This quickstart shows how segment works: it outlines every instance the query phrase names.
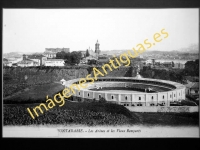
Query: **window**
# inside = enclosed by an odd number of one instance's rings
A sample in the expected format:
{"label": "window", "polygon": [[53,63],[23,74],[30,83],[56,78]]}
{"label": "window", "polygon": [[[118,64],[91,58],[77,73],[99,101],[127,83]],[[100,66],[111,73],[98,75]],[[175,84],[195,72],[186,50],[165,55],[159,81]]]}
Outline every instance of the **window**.
{"label": "window", "polygon": [[198,90],[195,90],[195,93],[198,93]]}
{"label": "window", "polygon": [[89,94],[88,92],[88,96],[89,98]]}
{"label": "window", "polygon": [[114,99],[114,96],[111,96],[111,99]]}
{"label": "window", "polygon": [[125,96],[125,100],[127,100],[127,96]]}
{"label": "window", "polygon": [[101,96],[99,93],[99,98],[100,100]]}
{"label": "window", "polygon": [[139,100],[141,100],[141,97],[139,97]]}
{"label": "window", "polygon": [[129,106],[129,104],[126,105]]}
{"label": "window", "polygon": [[163,98],[164,100],[164,96],[163,94]]}
{"label": "window", "polygon": [[79,94],[80,96],[80,91]]}
{"label": "window", "polygon": [[153,101],[153,97],[152,95],[152,99]]}
{"label": "window", "polygon": [[123,105],[126,106],[126,104]]}
{"label": "window", "polygon": [[134,104],[131,105],[134,106]]}

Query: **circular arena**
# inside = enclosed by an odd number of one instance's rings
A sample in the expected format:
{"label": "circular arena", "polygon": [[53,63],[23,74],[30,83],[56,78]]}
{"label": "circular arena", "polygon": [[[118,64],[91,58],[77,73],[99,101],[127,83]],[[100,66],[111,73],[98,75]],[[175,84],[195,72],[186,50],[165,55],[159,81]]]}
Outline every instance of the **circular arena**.
{"label": "circular arena", "polygon": [[[85,80],[87,81],[81,85],[86,85],[86,88],[77,89],[79,88],[75,87],[80,84],[79,82],[80,78],[62,82],[65,88],[73,88],[74,92],[72,97],[72,101],[78,101],[99,100],[103,97],[108,102],[120,104],[126,106],[130,106],[135,107],[140,106],[170,106],[171,103],[177,102],[180,100],[185,100],[185,86],[179,83],[174,82],[170,81],[154,79],[146,78],[123,77],[99,77],[98,79],[91,83],[91,80]],[[70,86],[73,84],[75,86]]]}

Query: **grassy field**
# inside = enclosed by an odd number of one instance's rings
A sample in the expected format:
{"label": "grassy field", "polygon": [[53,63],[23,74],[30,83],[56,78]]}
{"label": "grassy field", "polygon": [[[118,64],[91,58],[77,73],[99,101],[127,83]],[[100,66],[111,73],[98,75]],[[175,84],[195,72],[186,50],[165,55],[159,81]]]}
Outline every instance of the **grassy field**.
{"label": "grassy field", "polygon": [[146,112],[144,113],[133,112],[132,114],[138,116],[139,120],[140,123],[145,125],[152,126],[161,126],[165,125],[170,126],[199,126],[199,114],[198,112],[192,113],[158,113]]}
{"label": "grassy field", "polygon": [[24,102],[29,103],[37,102],[46,101],[46,96],[48,95],[49,97],[52,96],[58,92],[64,89],[64,86],[59,83],[51,83],[49,84],[37,85],[30,87],[26,90],[20,93],[10,97],[4,100],[4,102],[5,104],[10,103],[22,103]]}
{"label": "grassy field", "polygon": [[77,103],[66,101],[65,105],[61,107],[56,106],[51,109],[47,111],[44,110],[44,114],[40,114],[34,121],[27,112],[27,107],[32,108],[40,104],[29,104],[19,105],[15,104],[9,105],[4,105],[3,115],[4,121],[4,125],[44,125],[44,124],[48,125],[59,124],[63,125],[74,124],[91,126],[102,125],[112,125],[116,126],[123,125],[136,125],[159,126],[199,126],[199,113],[147,113],[131,112],[123,106],[115,104],[94,102],[90,103]]}

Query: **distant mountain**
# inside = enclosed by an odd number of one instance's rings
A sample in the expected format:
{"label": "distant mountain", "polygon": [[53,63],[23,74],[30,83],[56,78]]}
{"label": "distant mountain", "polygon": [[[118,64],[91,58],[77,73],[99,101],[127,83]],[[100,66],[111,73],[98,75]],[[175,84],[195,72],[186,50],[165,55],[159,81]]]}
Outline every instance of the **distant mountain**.
{"label": "distant mountain", "polygon": [[34,54],[35,55],[39,55],[44,53],[36,52],[11,52],[9,53],[4,53],[3,56],[5,58],[11,58],[18,57],[22,57],[23,54],[30,55]]}
{"label": "distant mountain", "polygon": [[19,52],[11,52],[9,53],[5,53],[4,52],[3,57],[8,58],[18,57],[22,57],[23,53]]}
{"label": "distant mountain", "polygon": [[191,44],[190,46],[186,48],[182,48],[176,51],[180,52],[191,53],[199,53],[199,44]]}
{"label": "distant mountain", "polygon": [[128,50],[107,50],[105,51],[101,51],[101,54],[113,55],[117,55],[115,56],[119,55],[124,52]]}
{"label": "distant mountain", "polygon": [[41,52],[37,52],[33,53],[30,54],[34,55],[40,55],[44,53]]}

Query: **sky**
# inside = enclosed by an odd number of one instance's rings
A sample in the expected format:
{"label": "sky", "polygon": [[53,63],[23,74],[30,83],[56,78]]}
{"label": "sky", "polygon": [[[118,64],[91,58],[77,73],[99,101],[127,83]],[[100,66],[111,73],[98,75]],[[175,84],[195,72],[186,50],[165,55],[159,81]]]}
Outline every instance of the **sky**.
{"label": "sky", "polygon": [[199,9],[195,8],[187,9],[179,9],[169,8],[167,9],[3,9],[3,53],[14,52],[44,52],[46,48],[70,48],[70,51],[85,50],[90,47],[93,51],[95,48],[95,44],[98,39],[101,51],[114,50],[123,50],[136,48],[137,44],[141,43],[148,38],[151,42],[155,33],[160,32],[163,28],[169,34],[167,38],[158,43],[148,50],[158,50],[162,51],[167,50],[176,50],[188,47],[192,44],[199,44]]}

